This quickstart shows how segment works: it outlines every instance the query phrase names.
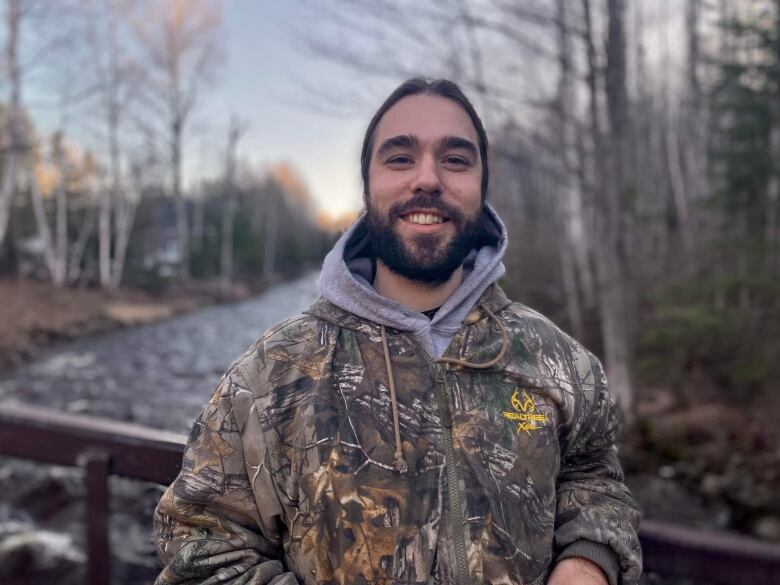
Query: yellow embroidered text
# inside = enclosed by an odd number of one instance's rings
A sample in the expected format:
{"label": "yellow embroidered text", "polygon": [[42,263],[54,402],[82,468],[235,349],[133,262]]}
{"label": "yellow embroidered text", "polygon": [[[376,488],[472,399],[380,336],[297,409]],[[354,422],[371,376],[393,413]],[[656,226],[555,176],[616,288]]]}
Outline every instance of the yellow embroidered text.
{"label": "yellow embroidered text", "polygon": [[548,416],[536,412],[536,406],[529,394],[524,390],[521,398],[519,388],[514,391],[511,400],[511,405],[516,410],[503,412],[503,416],[509,420],[518,421],[518,432],[525,432],[529,435],[532,431],[542,428],[536,424],[547,422]]}

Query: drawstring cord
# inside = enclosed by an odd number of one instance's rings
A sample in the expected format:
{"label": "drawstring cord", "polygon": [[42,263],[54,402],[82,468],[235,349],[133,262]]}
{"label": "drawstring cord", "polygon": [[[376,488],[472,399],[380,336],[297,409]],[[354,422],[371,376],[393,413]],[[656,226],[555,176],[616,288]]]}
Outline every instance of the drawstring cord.
{"label": "drawstring cord", "polygon": [[380,325],[383,348],[388,377],[392,409],[395,437],[395,443],[396,447],[393,466],[395,470],[404,475],[409,470],[403,454],[400,433],[400,426],[394,379],[391,364],[385,326]]}
{"label": "drawstring cord", "polygon": [[509,345],[509,339],[507,331],[504,326],[494,313],[489,310],[484,304],[479,304],[482,308],[498,325],[502,339],[500,350],[494,358],[486,362],[481,363],[471,362],[466,360],[455,358],[442,357],[434,360],[437,363],[447,363],[473,369],[486,369],[494,366],[501,361],[508,349]]}
{"label": "drawstring cord", "polygon": [[[408,471],[408,465],[404,457],[401,439],[398,407],[394,380],[389,351],[385,325],[380,325],[384,356],[388,377],[393,419],[395,438],[395,448],[393,468],[403,475]],[[448,363],[474,369],[486,369],[494,366],[503,358],[509,348],[509,338],[506,329],[497,316],[485,306],[481,304],[486,313],[498,324],[502,339],[501,347],[497,355],[487,362],[477,363],[455,358],[439,358],[433,361],[439,363]]]}

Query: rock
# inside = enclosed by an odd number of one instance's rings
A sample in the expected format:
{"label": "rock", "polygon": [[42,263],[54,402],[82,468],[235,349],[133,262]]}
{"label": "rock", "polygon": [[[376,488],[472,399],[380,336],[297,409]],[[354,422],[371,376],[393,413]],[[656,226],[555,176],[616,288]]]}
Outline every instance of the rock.
{"label": "rock", "polygon": [[84,581],[84,572],[85,554],[75,547],[70,536],[45,530],[31,530],[4,537],[0,543],[0,581],[7,584],[24,583],[48,583],[55,582],[59,585],[75,585]]}
{"label": "rock", "polygon": [[722,494],[724,487],[724,480],[721,476],[711,473],[706,473],[701,480],[700,488],[702,493],[709,497],[717,497]]}
{"label": "rock", "polygon": [[39,469],[32,477],[21,472],[17,476],[26,480],[18,484],[14,491],[10,492],[13,505],[26,511],[34,521],[40,521],[47,520],[67,513],[84,491],[80,476],[73,469],[53,468],[51,470]]}
{"label": "rock", "polygon": [[718,511],[709,506],[695,493],[691,491],[676,480],[664,479],[651,474],[638,474],[626,478],[628,486],[640,506],[644,517],[685,525],[703,528],[715,528],[714,515]]}
{"label": "rock", "polygon": [[768,516],[760,519],[754,524],[753,531],[754,535],[760,538],[770,540],[780,540],[780,518],[772,516]]}
{"label": "rock", "polygon": [[742,414],[730,407],[717,404],[705,404],[693,407],[686,410],[664,414],[646,420],[649,439],[654,443],[662,445],[675,445],[679,447],[694,445],[706,444],[712,441],[724,441],[742,437],[745,433],[746,423]]}
{"label": "rock", "polygon": [[643,391],[643,396],[638,402],[636,406],[636,413],[638,418],[642,420],[658,416],[673,410],[678,400],[677,395],[669,389],[663,388],[649,388]]}

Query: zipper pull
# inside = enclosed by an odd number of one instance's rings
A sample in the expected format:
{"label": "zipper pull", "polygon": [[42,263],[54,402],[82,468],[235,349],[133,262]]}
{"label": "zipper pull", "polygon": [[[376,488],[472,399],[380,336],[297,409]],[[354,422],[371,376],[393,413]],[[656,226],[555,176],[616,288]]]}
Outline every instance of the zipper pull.
{"label": "zipper pull", "polygon": [[453,424],[452,419],[452,415],[448,398],[445,377],[446,373],[444,372],[442,367],[437,364],[435,367],[435,379],[438,389],[439,398],[441,403],[440,408],[442,426],[451,429]]}
{"label": "zipper pull", "polygon": [[441,409],[442,419],[442,423],[446,428],[451,429],[453,425],[451,412],[450,407],[446,399],[442,404]]}

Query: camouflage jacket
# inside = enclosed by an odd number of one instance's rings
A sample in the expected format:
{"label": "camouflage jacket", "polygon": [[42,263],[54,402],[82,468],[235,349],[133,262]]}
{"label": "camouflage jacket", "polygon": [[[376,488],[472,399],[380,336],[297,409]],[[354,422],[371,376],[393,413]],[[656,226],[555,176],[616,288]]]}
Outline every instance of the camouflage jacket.
{"label": "camouflage jacket", "polygon": [[536,312],[508,300],[497,285],[490,286],[455,336],[444,356],[490,367],[472,367],[432,359],[405,334],[388,328],[386,336],[396,395],[401,445],[408,472],[394,470],[394,417],[380,327],[320,299],[306,312],[271,329],[229,369],[191,432],[180,474],[161,499],[155,518],[157,546],[165,566],[156,583],[308,584],[353,583],[379,584],[448,583],[544,584],[557,554],[568,546],[585,541],[609,546],[619,560],[621,584],[635,584],[641,571],[641,553],[637,537],[638,511],[624,484],[614,445],[618,417],[599,361]]}

